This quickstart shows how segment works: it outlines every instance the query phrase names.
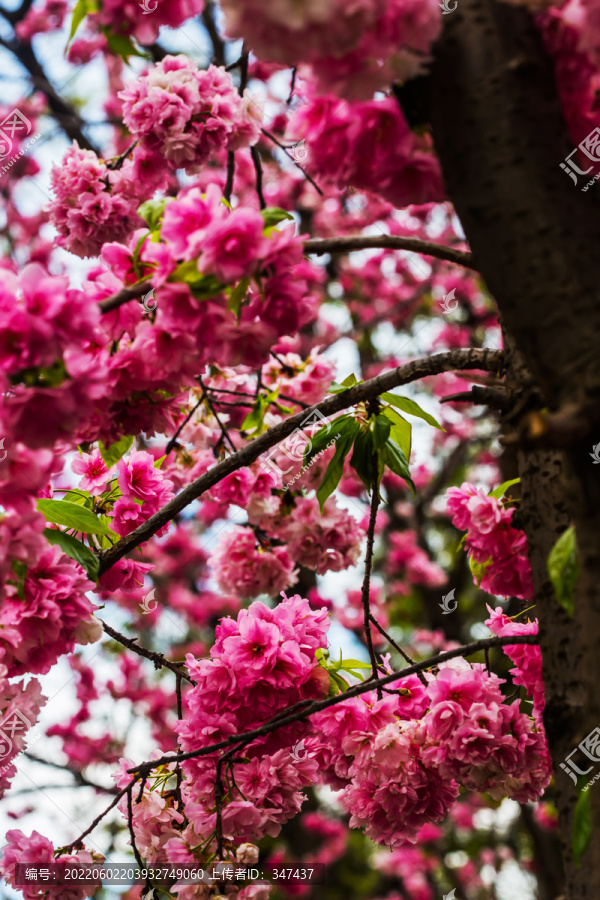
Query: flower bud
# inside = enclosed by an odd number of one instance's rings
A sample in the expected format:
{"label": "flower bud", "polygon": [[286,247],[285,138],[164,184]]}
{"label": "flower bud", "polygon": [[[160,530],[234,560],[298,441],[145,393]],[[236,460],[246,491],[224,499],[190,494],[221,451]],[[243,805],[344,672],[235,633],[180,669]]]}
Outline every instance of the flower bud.
{"label": "flower bud", "polygon": [[237,849],[236,854],[236,858],[238,862],[251,865],[257,863],[259,856],[259,850],[257,846],[251,843],[243,843]]}

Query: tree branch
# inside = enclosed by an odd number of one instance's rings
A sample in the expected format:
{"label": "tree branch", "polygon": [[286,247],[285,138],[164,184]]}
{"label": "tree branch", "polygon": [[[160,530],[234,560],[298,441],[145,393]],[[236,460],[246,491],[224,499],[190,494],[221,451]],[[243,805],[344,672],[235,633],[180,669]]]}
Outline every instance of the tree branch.
{"label": "tree branch", "polygon": [[279,423],[215,466],[187,486],[158,512],[100,556],[99,574],[103,574],[133,549],[146,541],[192,502],[231,473],[254,462],[262,454],[297,430],[313,412],[318,410],[323,416],[328,416],[372,398],[401,385],[429,376],[452,370],[480,369],[497,372],[502,366],[502,355],[500,351],[474,349],[464,350],[458,349],[413,361],[353,387],[294,415]]}
{"label": "tree branch", "polygon": [[140,778],[134,777],[125,788],[121,789],[115,796],[107,808],[98,815],[87,829],[79,835],[79,837],[69,844],[59,849],[59,854],[71,852],[75,846],[81,843],[86,836],[90,834],[105,816],[116,806],[119,801],[128,791],[132,790],[133,786]]}
{"label": "tree branch", "polygon": [[[379,461],[377,452],[374,452],[372,458],[373,485],[367,536],[367,545],[365,561],[365,572],[362,586],[361,599],[363,610],[363,622],[365,637],[372,669],[372,679],[378,679],[378,666],[372,640],[371,625],[370,596],[370,585],[377,514],[380,498],[378,478]],[[381,688],[377,685],[378,700],[383,698]]]}
{"label": "tree branch", "polygon": [[381,234],[373,236],[359,235],[320,239],[310,239],[305,242],[304,246],[306,253],[320,255],[327,253],[346,253],[364,249],[389,249],[406,250],[430,256],[460,265],[473,270],[475,266],[472,254],[446,246],[415,238]]}
{"label": "tree branch", "polygon": [[[310,239],[304,242],[304,249],[307,254],[322,255],[328,253],[347,253],[365,249],[386,249],[405,250],[426,255],[474,269],[473,255],[456,249],[415,238],[385,235],[372,236],[360,235],[321,239]],[[133,299],[139,298],[152,289],[152,285],[149,281],[129,288],[125,288],[99,303],[100,312],[105,313],[111,311]],[[228,184],[225,190],[225,197],[230,192],[233,181],[232,156],[228,157]],[[257,170],[257,190],[262,192],[262,181],[259,183]]]}
{"label": "tree branch", "polygon": [[214,2],[211,0],[205,4],[201,15],[203,23],[211,40],[213,48],[213,58],[212,62],[217,66],[225,66],[226,60],[225,44],[219,32],[215,21]]}
{"label": "tree branch", "polygon": [[[75,779],[77,786],[84,786],[93,788],[96,790],[113,795],[119,793],[115,787],[106,787],[88,779],[80,772],[68,766],[38,757],[25,750],[24,756],[30,760],[37,763],[67,772]],[[65,787],[73,787],[73,785],[65,785]]]}
{"label": "tree branch", "polygon": [[102,301],[98,305],[102,314],[112,311],[117,308],[133,299],[137,299],[141,297],[152,289],[152,284],[148,281],[129,288],[125,288],[108,298]]}
{"label": "tree branch", "polygon": [[[352,698],[374,690],[373,681],[358,683],[344,693],[319,701],[313,701],[302,710],[285,715],[281,714],[258,727],[241,734],[231,736],[213,744],[175,756],[164,756],[158,759],[145,762],[131,768],[128,772],[139,778],[146,775],[156,767],[189,759],[209,755],[221,749],[229,748],[235,745],[244,746],[256,738],[268,734],[272,731],[305,719],[323,710]],[[468,656],[490,647],[513,645],[520,644],[537,645],[539,641],[538,635],[528,634],[481,639],[451,650],[445,651],[435,656],[380,678],[378,683],[381,687],[459,656]]]}
{"label": "tree branch", "polygon": [[[389,643],[402,657],[405,661],[414,666],[414,661],[400,646],[379,623],[372,613],[369,613],[370,620],[381,634]],[[421,671],[418,676],[422,683],[427,687],[427,682]]]}
{"label": "tree branch", "polygon": [[104,631],[112,638],[117,641],[128,649],[143,657],[152,661],[157,670],[162,667],[166,667],[176,674],[177,678],[182,678],[195,686],[195,682],[184,672],[182,667],[168,660],[161,654],[155,651],[151,651],[144,648],[137,644],[137,638],[130,639],[109,626],[106,622],[102,621]]}

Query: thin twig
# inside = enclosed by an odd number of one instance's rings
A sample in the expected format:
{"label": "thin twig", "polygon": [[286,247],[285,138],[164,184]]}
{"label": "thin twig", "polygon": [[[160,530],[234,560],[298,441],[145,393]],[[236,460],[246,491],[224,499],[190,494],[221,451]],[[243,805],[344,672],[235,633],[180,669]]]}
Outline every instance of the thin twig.
{"label": "thin twig", "polygon": [[248,80],[248,73],[249,53],[244,43],[242,50],[240,65],[240,84],[238,90],[240,96],[243,96],[247,86]]}
{"label": "thin twig", "polygon": [[206,397],[206,388],[203,388],[201,397],[190,412],[171,438],[165,448],[165,455],[168,456],[176,444],[179,436],[194,414],[200,406]]}
{"label": "thin twig", "polygon": [[222,767],[227,754],[224,754],[216,763],[215,779],[214,796],[215,802],[216,822],[215,827],[217,848],[216,851],[218,860],[222,859],[223,853],[222,807],[223,803],[224,792],[222,780]]}
{"label": "thin twig", "polygon": [[283,150],[296,167],[300,169],[304,176],[313,186],[321,196],[325,196],[322,190],[314,180],[298,162],[297,162],[289,151],[274,135],[263,128],[261,130],[263,134],[276,144],[279,148]]}
{"label": "thin twig", "polygon": [[130,144],[130,145],[122,154],[113,160],[106,163],[106,167],[111,170],[119,170],[129,155],[138,144],[138,140],[137,139]]}
{"label": "thin twig", "polygon": [[[372,566],[376,519],[380,499],[378,479],[378,471],[379,465],[377,452],[374,452],[372,458],[373,483],[369,522],[367,532],[367,542],[365,562],[365,572],[362,585],[361,599],[363,610],[363,621],[365,637],[371,663],[373,679],[378,679],[378,666],[372,641],[370,603],[370,582]],[[378,699],[382,700],[382,690],[378,685],[377,689]]]}
{"label": "thin twig", "polygon": [[193,685],[197,684],[183,671],[182,667],[172,662],[159,652],[147,650],[137,644],[137,637],[131,639],[120,633],[107,624],[106,622],[102,621],[103,629],[109,636],[137,654],[153,662],[157,670],[163,667],[170,669],[175,675],[184,679]]}
{"label": "thin twig", "polygon": [[[243,391],[237,391],[207,386],[208,391],[233,395],[251,397],[256,401],[256,395],[257,394]],[[305,409],[309,409],[309,404],[285,394],[279,393],[278,398],[294,404]],[[223,401],[215,401],[220,404]]]}
{"label": "thin twig", "polygon": [[290,92],[287,100],[285,105],[290,105],[292,101],[294,93],[296,83],[297,73],[297,66],[294,66],[292,70],[292,75],[291,79]]}
{"label": "thin twig", "polygon": [[202,12],[202,20],[211,40],[213,48],[213,61],[216,66],[225,66],[226,59],[225,52],[225,44],[217,28],[215,20],[214,11],[215,4],[211,1],[206,3]]}
{"label": "thin twig", "polygon": [[[182,781],[183,777],[180,763],[177,763],[176,768],[176,796],[179,812],[183,814],[184,810],[184,803],[181,790]],[[178,720],[183,720],[182,690],[182,680],[181,675],[177,675],[176,682],[177,714]]]}
{"label": "thin twig", "polygon": [[[142,870],[145,868],[144,863],[136,843],[135,834],[133,824],[133,805],[132,794],[134,783],[133,781],[129,786],[127,793],[127,814],[128,828],[133,851],[138,867]],[[152,883],[146,875],[145,884],[146,892],[149,892],[152,887]]]}
{"label": "thin twig", "polygon": [[[370,616],[370,620],[391,645],[402,657],[405,661],[412,665],[416,662],[406,653],[380,624],[371,612]],[[422,672],[418,672],[417,674],[422,683],[427,687],[427,681]]]}
{"label": "thin twig", "polygon": [[[116,794],[118,791],[114,786],[109,788],[89,780],[80,772],[68,766],[57,763],[50,760],[38,757],[27,751],[24,751],[24,756],[33,762],[37,763],[67,772],[74,777],[77,786],[83,786],[90,787],[96,790],[110,794]],[[68,786],[73,787],[73,785]]]}
{"label": "thin twig", "polygon": [[229,444],[234,453],[237,452],[237,449],[224,425],[220,419],[218,414],[215,409],[211,399],[209,398],[203,381],[202,376],[198,376],[198,381],[204,393],[206,401],[212,414],[217,422],[224,440],[226,440]]}
{"label": "thin twig", "polygon": [[224,192],[224,198],[230,203],[233,190],[233,186],[235,170],[235,151],[228,151],[227,158],[227,177]]}
{"label": "thin twig", "polygon": [[107,808],[96,817],[88,828],[74,841],[60,849],[61,853],[69,852],[77,845],[81,843],[86,836],[90,834],[105,816],[116,806],[119,801],[139,779],[137,775],[127,786],[119,791]]}
{"label": "thin twig", "polygon": [[295,373],[293,367],[285,363],[285,362],[275,351],[271,349],[269,354],[278,362],[281,367],[283,372],[289,377],[293,377]]}
{"label": "thin twig", "polygon": [[256,173],[256,189],[261,209],[265,209],[267,205],[263,192],[263,177],[262,164],[259,152],[255,145],[251,149],[251,154]]}

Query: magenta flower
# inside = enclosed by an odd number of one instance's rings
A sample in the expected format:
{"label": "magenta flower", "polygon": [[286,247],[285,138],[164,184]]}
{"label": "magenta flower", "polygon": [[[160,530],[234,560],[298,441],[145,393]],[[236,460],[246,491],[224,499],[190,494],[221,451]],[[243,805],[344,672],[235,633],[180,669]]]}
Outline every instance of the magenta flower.
{"label": "magenta flower", "polygon": [[98,449],[94,449],[91,453],[81,453],[80,456],[75,456],[71,464],[72,470],[83,477],[79,481],[78,487],[82,490],[87,491],[91,494],[96,496],[101,494],[106,490],[108,482],[112,476],[113,468],[109,470]]}
{"label": "magenta flower", "polygon": [[118,475],[118,485],[125,496],[145,500],[151,500],[162,487],[163,476],[154,466],[154,457],[146,451],[133,451],[126,462],[123,458],[117,463]]}
{"label": "magenta flower", "polygon": [[209,233],[202,247],[202,252],[199,262],[199,267],[204,274],[214,274],[219,281],[228,284],[250,276],[256,271],[260,257],[264,255],[269,243],[263,236],[264,222],[263,217],[255,210],[245,208],[234,211],[223,224],[219,224]]}

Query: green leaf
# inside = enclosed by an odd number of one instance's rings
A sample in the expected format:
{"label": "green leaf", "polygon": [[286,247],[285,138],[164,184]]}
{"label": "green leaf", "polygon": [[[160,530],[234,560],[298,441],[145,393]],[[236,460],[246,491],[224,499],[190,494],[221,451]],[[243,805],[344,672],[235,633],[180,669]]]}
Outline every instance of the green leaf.
{"label": "green leaf", "polygon": [[580,866],[581,858],[588,848],[591,842],[593,827],[592,814],[589,791],[582,791],[578,799],[574,812],[572,828],[572,850],[576,867]]}
{"label": "green leaf", "polygon": [[92,511],[68,501],[43,498],[37,500],[38,509],[42,512],[47,521],[87,534],[114,535],[106,523],[102,522]]}
{"label": "green leaf", "polygon": [[410,460],[412,441],[412,424],[405,419],[392,407],[388,406],[382,410],[382,414],[391,421],[392,425],[390,437],[399,445],[407,460]]}
{"label": "green leaf", "polygon": [[339,483],[343,473],[344,460],[354,442],[358,427],[356,431],[343,434],[336,442],[336,446],[335,453],[328,465],[318,489],[316,495],[320,505],[321,512],[323,512],[324,504],[327,499],[333,492]]}
{"label": "green leaf", "polygon": [[68,499],[72,502],[78,505],[84,506],[89,505],[89,501],[91,500],[91,495],[87,492],[82,491],[75,489],[70,489],[63,499]]}
{"label": "green leaf", "polygon": [[407,459],[399,445],[391,438],[390,438],[381,452],[381,457],[383,461],[393,472],[401,477],[407,482],[411,489],[413,496],[416,496],[416,490],[411,477]]}
{"label": "green leaf", "polygon": [[153,467],[159,469],[161,468],[162,464],[167,457],[166,453],[165,455],[154,461]]}
{"label": "green leaf", "polygon": [[44,388],[60,386],[68,376],[63,359],[56,359],[50,366],[44,367],[30,367],[19,371],[10,376],[10,380],[12,384],[16,384],[23,383],[30,387],[39,387]]}
{"label": "green leaf", "polygon": [[294,216],[282,208],[276,207],[268,207],[261,211],[265,224],[265,228],[269,228],[274,226],[285,220],[294,220]]}
{"label": "green leaf", "polygon": [[353,659],[344,659],[343,662],[342,669],[348,669],[349,666],[356,669],[371,669],[371,664],[361,661]]}
{"label": "green leaf", "polygon": [[342,676],[335,672],[330,669],[328,671],[331,682],[332,682],[333,694],[337,694],[342,693],[347,690],[351,686],[345,680]]}
{"label": "green leaf", "polygon": [[168,278],[169,283],[180,282],[187,284],[195,297],[198,299],[207,299],[215,296],[223,290],[224,285],[212,275],[203,275],[198,269],[197,264],[197,260],[194,259],[180,264],[174,272]]}
{"label": "green leaf", "polygon": [[247,414],[242,423],[240,430],[250,432],[254,431],[256,436],[262,432],[264,425],[264,417],[268,408],[270,401],[273,397],[273,393],[259,395],[252,410]]}
{"label": "green leaf", "polygon": [[153,231],[157,229],[161,223],[162,217],[167,204],[171,198],[165,197],[166,198],[152,199],[147,201],[140,205],[137,211],[139,216],[145,220],[150,230]]}
{"label": "green leaf", "polygon": [[67,556],[73,559],[82,566],[92,580],[98,582],[99,559],[86,545],[72,536],[58,530],[52,529],[44,529],[44,535],[49,543],[59,546]]}
{"label": "green leaf", "polygon": [[550,578],[553,584],[557,600],[572,618],[573,613],[575,588],[579,572],[574,527],[570,526],[559,538],[550,552],[548,559],[548,570]]}
{"label": "green leaf", "polygon": [[361,681],[364,681],[363,677],[358,670],[371,670],[371,665],[372,664],[353,659],[341,659],[332,665],[336,672],[341,670],[347,673]]}
{"label": "green leaf", "polygon": [[149,232],[142,234],[138,240],[134,249],[132,257],[133,267],[138,280],[144,280],[143,275],[145,269],[145,265],[140,264],[140,255],[143,247],[147,240],[151,236]]}
{"label": "green leaf", "polygon": [[356,385],[360,383],[354,374],[350,374],[341,384],[336,382],[332,382],[329,388],[329,393],[336,394],[341,393]]}
{"label": "green leaf", "polygon": [[399,396],[389,392],[381,394],[380,399],[400,409],[407,414],[420,418],[439,430],[445,431],[445,429],[428,413],[421,408],[416,402],[409,398]]}
{"label": "green leaf", "polygon": [[180,264],[170,276],[168,280],[176,282],[182,282],[191,285],[202,281],[203,277],[198,269],[196,259],[191,260]]}
{"label": "green leaf", "polygon": [[116,464],[132,446],[135,437],[126,435],[116,442],[107,447],[100,440],[99,447],[101,455],[108,468]]}
{"label": "green leaf", "polygon": [[87,0],[78,0],[78,1],[73,10],[71,28],[67,46],[69,45],[83,20],[84,20],[89,12],[96,11],[92,7],[96,7],[98,4],[91,3]]}
{"label": "green leaf", "polygon": [[504,482],[487,495],[496,499],[501,499],[509,488],[514,485],[520,483],[521,478],[516,478]]}
{"label": "green leaf", "polygon": [[7,579],[7,583],[9,583],[16,586],[19,599],[23,601],[25,598],[24,585],[27,574],[28,568],[27,564],[20,560],[13,558],[11,562],[11,567],[13,572],[16,576],[17,580]]}
{"label": "green leaf", "polygon": [[390,437],[391,429],[391,424],[388,418],[378,414],[373,420],[372,418],[370,425],[373,436],[373,449],[377,452],[384,446]]}
{"label": "green leaf", "polygon": [[247,294],[250,282],[250,278],[244,278],[239,283],[230,293],[227,303],[227,308],[235,314],[236,318],[239,318],[243,300],[244,300]]}
{"label": "green leaf", "polygon": [[137,49],[128,35],[115,33],[110,30],[106,27],[101,27],[102,32],[106,38],[108,46],[112,53],[121,58],[127,63],[130,56],[145,57],[145,54]]}
{"label": "green leaf", "polygon": [[338,436],[342,437],[347,434],[354,434],[358,431],[359,426],[355,418],[350,414],[345,414],[322,428],[309,438],[307,444],[304,455],[304,465],[308,465],[314,457],[323,451],[332,440]]}
{"label": "green leaf", "polygon": [[468,557],[470,569],[474,577],[477,586],[479,588],[487,570],[492,563],[492,556],[484,563],[476,563],[472,556]]}
{"label": "green leaf", "polygon": [[354,469],[365,486],[367,490],[371,490],[376,476],[373,470],[373,435],[370,429],[360,429],[355,440],[353,454],[350,461],[350,465]]}

